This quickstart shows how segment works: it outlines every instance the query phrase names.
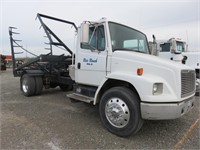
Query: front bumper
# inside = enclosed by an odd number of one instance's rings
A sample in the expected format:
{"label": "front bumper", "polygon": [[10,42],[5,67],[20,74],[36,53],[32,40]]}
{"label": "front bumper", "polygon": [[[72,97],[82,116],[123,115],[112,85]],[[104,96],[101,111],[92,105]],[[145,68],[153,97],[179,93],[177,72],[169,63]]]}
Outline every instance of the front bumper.
{"label": "front bumper", "polygon": [[141,114],[143,119],[152,120],[163,120],[174,119],[178,118],[182,116],[188,112],[192,109],[194,105],[195,98],[193,95],[192,97],[181,102],[173,103],[149,103],[141,102]]}

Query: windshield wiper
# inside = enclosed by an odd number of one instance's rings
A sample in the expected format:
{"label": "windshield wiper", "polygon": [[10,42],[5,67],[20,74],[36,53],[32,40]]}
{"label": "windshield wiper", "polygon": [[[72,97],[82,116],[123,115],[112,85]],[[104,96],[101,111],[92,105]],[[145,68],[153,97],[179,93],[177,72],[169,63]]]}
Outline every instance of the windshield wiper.
{"label": "windshield wiper", "polygon": [[145,53],[145,52],[137,50],[125,48],[116,48],[112,51],[119,51],[117,50],[121,51],[120,50],[130,51],[134,52]]}
{"label": "windshield wiper", "polygon": [[129,51],[134,51],[132,49],[124,48],[116,48],[112,50],[115,51],[122,50]]}
{"label": "windshield wiper", "polygon": [[133,50],[135,52],[144,53],[147,54],[145,52],[137,50]]}

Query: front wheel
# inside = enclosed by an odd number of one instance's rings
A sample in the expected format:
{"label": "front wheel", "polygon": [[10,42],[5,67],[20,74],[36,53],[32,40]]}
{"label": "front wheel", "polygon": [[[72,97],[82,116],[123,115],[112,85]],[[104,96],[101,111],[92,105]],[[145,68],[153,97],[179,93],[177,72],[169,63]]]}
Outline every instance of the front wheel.
{"label": "front wheel", "polygon": [[125,87],[114,87],[105,92],[102,97],[100,103],[99,108],[100,112],[100,116],[103,124],[110,132],[115,134],[119,136],[128,136],[139,131],[140,128],[142,127],[143,121],[141,118],[140,107],[139,102],[139,98],[137,94],[132,92],[131,90]]}

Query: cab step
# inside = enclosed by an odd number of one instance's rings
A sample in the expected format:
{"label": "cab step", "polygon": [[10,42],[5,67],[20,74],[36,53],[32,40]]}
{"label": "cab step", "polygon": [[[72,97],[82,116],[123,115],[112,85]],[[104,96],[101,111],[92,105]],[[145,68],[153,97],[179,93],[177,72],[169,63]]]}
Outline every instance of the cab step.
{"label": "cab step", "polygon": [[67,98],[68,96],[71,100],[72,99],[84,102],[89,103],[93,102],[94,100],[94,98],[79,94],[75,93],[71,93],[73,94],[67,94]]}

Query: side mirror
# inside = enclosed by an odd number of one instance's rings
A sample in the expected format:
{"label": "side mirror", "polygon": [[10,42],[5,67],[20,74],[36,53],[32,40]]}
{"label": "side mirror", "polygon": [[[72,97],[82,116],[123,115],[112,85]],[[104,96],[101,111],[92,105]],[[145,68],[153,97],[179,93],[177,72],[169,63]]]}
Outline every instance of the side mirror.
{"label": "side mirror", "polygon": [[184,51],[182,52],[187,52],[188,50],[188,44],[184,43]]}
{"label": "side mirror", "polygon": [[172,53],[176,53],[176,42],[177,41],[173,40],[171,42],[171,51]]}
{"label": "side mirror", "polygon": [[81,25],[81,33],[82,33],[81,37],[81,41],[79,41],[83,44],[88,44],[89,42],[89,24],[83,23]]}

